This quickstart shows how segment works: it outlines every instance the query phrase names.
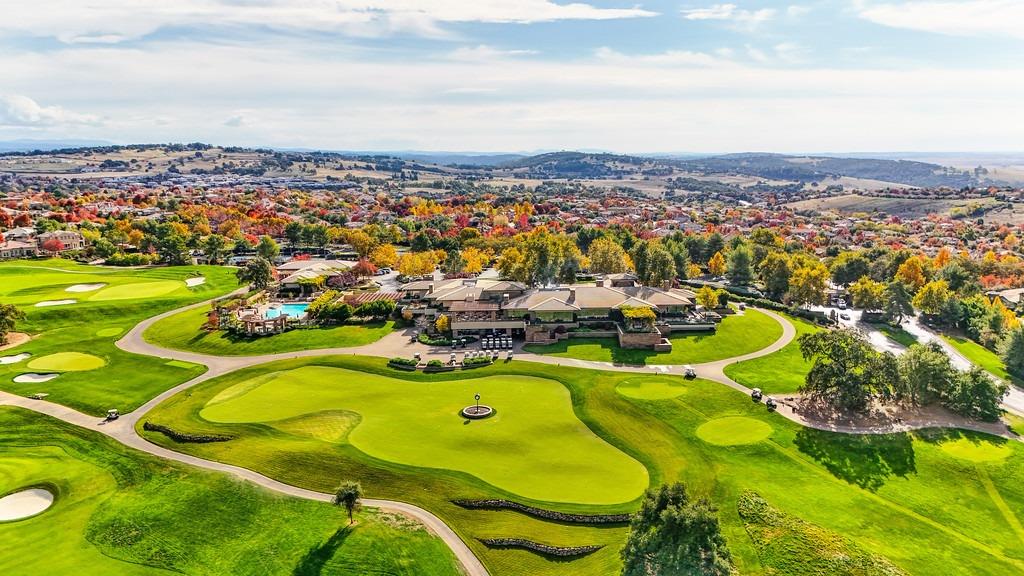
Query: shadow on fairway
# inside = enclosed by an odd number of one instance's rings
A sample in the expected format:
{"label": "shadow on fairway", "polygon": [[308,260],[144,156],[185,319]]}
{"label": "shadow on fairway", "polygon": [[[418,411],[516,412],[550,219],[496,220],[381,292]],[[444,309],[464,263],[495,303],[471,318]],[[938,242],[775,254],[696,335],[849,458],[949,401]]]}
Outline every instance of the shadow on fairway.
{"label": "shadow on fairway", "polygon": [[340,528],[326,541],[310,549],[303,557],[296,566],[292,573],[293,576],[320,576],[325,565],[329,562],[336,552],[343,544],[345,540],[352,532],[352,527],[347,525]]}
{"label": "shadow on fairway", "polygon": [[878,435],[870,434],[842,434],[804,428],[797,433],[793,443],[798,449],[818,462],[839,479],[873,492],[882,487],[890,476],[904,477],[916,473],[915,455],[911,435],[906,433]]}

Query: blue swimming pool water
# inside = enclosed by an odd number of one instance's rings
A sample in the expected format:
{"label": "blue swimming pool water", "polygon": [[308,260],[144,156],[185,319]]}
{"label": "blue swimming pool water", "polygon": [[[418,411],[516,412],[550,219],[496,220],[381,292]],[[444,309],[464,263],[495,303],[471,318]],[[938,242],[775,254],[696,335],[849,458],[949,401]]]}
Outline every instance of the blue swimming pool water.
{"label": "blue swimming pool water", "polygon": [[290,318],[300,318],[305,312],[309,304],[302,303],[297,304],[284,304],[277,308],[271,308],[266,311],[265,316],[268,319],[275,318],[283,314],[287,314]]}

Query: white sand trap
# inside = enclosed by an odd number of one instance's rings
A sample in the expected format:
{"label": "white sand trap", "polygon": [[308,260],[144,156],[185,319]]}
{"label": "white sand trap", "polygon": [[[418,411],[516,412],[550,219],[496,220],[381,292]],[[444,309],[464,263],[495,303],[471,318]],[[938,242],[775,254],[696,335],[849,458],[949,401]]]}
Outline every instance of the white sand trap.
{"label": "white sand trap", "polygon": [[198,286],[204,284],[206,280],[205,277],[197,277],[193,278],[189,278],[185,280],[186,286],[189,287],[193,287]]}
{"label": "white sand trap", "polygon": [[13,382],[18,383],[40,383],[49,381],[60,375],[57,373],[23,373],[13,378]]}
{"label": "white sand trap", "polygon": [[44,307],[59,306],[64,305],[73,304],[78,301],[74,299],[67,299],[65,300],[56,300],[44,301],[36,303],[34,307]]}
{"label": "white sand trap", "polygon": [[45,489],[34,488],[11,494],[0,499],[0,522],[23,519],[43,512],[53,504],[54,498],[53,494]]}
{"label": "white sand trap", "polygon": [[0,357],[0,365],[14,364],[15,363],[20,362],[32,356],[28,353],[22,353],[20,354]]}
{"label": "white sand trap", "polygon": [[72,292],[77,293],[94,291],[106,286],[106,283],[95,283],[93,284],[77,284],[66,288],[65,292]]}

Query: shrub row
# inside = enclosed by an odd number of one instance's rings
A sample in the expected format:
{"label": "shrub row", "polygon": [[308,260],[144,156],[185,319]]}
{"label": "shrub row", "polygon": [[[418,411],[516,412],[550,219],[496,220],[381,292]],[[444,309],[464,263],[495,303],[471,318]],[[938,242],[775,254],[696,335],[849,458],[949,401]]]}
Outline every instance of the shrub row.
{"label": "shrub row", "polygon": [[534,517],[566,523],[581,524],[621,524],[630,522],[630,514],[597,514],[593,515],[568,513],[538,508],[503,499],[485,499],[483,500],[452,500],[454,504],[467,509],[508,509],[517,511]]}
{"label": "shrub row", "polygon": [[214,435],[192,434],[179,432],[165,426],[145,421],[143,425],[144,430],[149,431],[158,432],[179,443],[203,443],[224,442],[233,439],[229,436]]}
{"label": "shrub row", "polygon": [[471,368],[484,366],[492,364],[491,358],[485,357],[477,357],[463,360],[463,368]]}
{"label": "shrub row", "polygon": [[415,371],[418,364],[418,360],[398,357],[389,359],[388,366],[395,369],[407,371]]}
{"label": "shrub row", "polygon": [[417,337],[419,342],[426,345],[435,346],[451,346],[452,340],[444,337],[432,337],[425,333],[421,332]]}
{"label": "shrub row", "polygon": [[580,556],[592,553],[602,548],[604,546],[598,545],[567,547],[559,547],[547,545],[520,538],[501,538],[497,539],[477,539],[487,546],[495,547],[510,548],[519,548],[528,550],[551,556],[562,557],[569,557]]}

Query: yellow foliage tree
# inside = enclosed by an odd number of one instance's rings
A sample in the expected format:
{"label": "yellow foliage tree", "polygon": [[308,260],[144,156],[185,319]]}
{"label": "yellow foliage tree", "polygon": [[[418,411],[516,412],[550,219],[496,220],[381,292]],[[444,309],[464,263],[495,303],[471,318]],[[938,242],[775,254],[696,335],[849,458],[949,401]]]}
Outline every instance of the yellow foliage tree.
{"label": "yellow foliage tree", "polygon": [[720,251],[714,254],[710,259],[708,263],[708,270],[711,275],[716,276],[724,275],[726,268],[726,260]]}
{"label": "yellow foliage tree", "polygon": [[394,267],[398,259],[397,249],[391,244],[382,244],[375,247],[370,253],[369,258],[377,267]]}
{"label": "yellow foliage tree", "polygon": [[926,282],[924,271],[920,258],[915,256],[907,259],[898,269],[896,275],[896,279],[908,286],[913,292],[919,290]]}

